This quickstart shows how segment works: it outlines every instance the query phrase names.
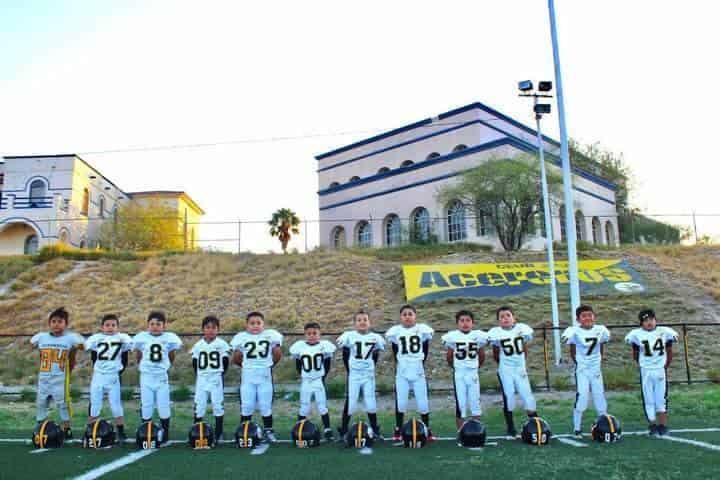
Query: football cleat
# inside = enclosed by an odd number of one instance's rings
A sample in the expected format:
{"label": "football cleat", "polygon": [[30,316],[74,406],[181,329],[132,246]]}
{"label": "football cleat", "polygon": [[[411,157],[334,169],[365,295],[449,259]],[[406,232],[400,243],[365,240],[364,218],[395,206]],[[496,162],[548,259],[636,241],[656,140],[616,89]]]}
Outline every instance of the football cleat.
{"label": "football cleat", "polygon": [[402,437],[403,445],[407,448],[423,448],[427,442],[430,435],[428,428],[426,427],[424,423],[414,418],[413,418],[405,424],[402,429]]}
{"label": "football cleat", "polygon": [[70,428],[66,428],[65,430],[64,428],[64,436],[65,440],[70,440],[73,438],[73,434],[71,429]]}
{"label": "football cleat", "polygon": [[399,446],[403,445],[403,440],[400,428],[396,427],[395,427],[392,439],[393,443],[395,446]]}
{"label": "football cleat", "polygon": [[540,446],[548,444],[553,436],[549,425],[546,421],[539,417],[529,418],[523,426],[521,437],[528,444]]}
{"label": "football cleat", "polygon": [[330,443],[334,441],[335,439],[333,431],[331,428],[325,428],[323,432],[323,435],[326,441]]}
{"label": "football cleat", "polygon": [[667,427],[664,425],[659,425],[657,429],[657,434],[660,436],[664,436],[669,435],[669,431]]}
{"label": "football cleat", "polygon": [[621,440],[622,434],[622,428],[619,420],[613,416],[608,414],[600,415],[592,426],[591,431],[592,439],[597,442],[604,443],[613,443]]}
{"label": "football cleat", "polygon": [[235,436],[235,445],[239,448],[244,448],[251,449],[260,445],[263,441],[263,433],[258,425],[250,421],[246,421],[241,423],[241,424],[236,431]]}
{"label": "football cleat", "polygon": [[198,449],[209,449],[215,446],[215,437],[213,429],[206,423],[202,422],[198,422],[193,424],[188,433],[188,443],[191,448]]}
{"label": "football cleat", "polygon": [[45,420],[36,424],[32,434],[32,439],[33,445],[37,448],[58,448],[62,446],[64,441],[64,433],[58,425],[51,421]]}
{"label": "football cleat", "polygon": [[113,426],[105,420],[98,419],[88,425],[83,436],[82,443],[83,448],[104,448],[112,446],[115,442],[115,432]]}
{"label": "football cleat", "polygon": [[436,438],[432,432],[433,431],[429,428],[427,428],[427,430],[428,436],[427,441],[430,442],[436,441]]}
{"label": "football cleat", "polygon": [[649,435],[652,436],[656,436],[658,433],[658,428],[656,424],[653,424],[649,425]]}
{"label": "football cleat", "polygon": [[486,431],[484,425],[479,420],[473,419],[469,419],[463,423],[458,432],[458,445],[470,448],[475,448],[484,447],[486,440]]}
{"label": "football cleat", "polygon": [[299,420],[293,427],[291,434],[293,443],[299,448],[307,448],[316,447],[320,445],[321,434],[319,429],[311,422],[307,420]]}
{"label": "football cleat", "polygon": [[360,422],[355,423],[351,426],[343,440],[346,446],[350,448],[367,448],[372,447],[376,438],[373,429],[365,423],[360,421]]}
{"label": "football cleat", "polygon": [[518,434],[517,430],[513,427],[511,428],[509,428],[506,433],[506,439],[509,440],[514,440],[518,438]]}
{"label": "football cleat", "polygon": [[264,434],[265,442],[273,444],[278,442],[278,440],[275,434],[273,429],[264,429]]}
{"label": "football cleat", "polygon": [[158,448],[165,442],[165,433],[161,426],[151,421],[141,423],[136,432],[136,444],[139,449],[147,449]]}
{"label": "football cleat", "polygon": [[576,439],[581,440],[583,437],[582,431],[580,430],[575,430],[573,434]]}

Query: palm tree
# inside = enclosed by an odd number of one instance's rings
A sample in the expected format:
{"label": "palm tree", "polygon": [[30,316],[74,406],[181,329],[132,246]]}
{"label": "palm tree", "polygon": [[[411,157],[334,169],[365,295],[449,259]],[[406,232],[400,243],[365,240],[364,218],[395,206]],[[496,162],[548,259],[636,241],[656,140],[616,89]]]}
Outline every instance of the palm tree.
{"label": "palm tree", "polygon": [[277,236],[281,243],[284,254],[287,253],[287,246],[291,238],[291,234],[299,234],[299,228],[300,220],[292,210],[286,208],[282,208],[273,213],[272,218],[268,223],[271,227],[270,232],[270,236]]}

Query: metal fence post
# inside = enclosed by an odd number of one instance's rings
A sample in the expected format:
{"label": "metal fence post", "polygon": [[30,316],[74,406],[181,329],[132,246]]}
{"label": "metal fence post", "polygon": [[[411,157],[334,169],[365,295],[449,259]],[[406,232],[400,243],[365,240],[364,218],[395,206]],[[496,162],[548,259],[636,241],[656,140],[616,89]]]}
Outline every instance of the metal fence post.
{"label": "metal fence post", "polygon": [[687,327],[684,322],[682,327],[683,333],[684,357],[686,372],[687,380],[688,384],[691,384],[691,377],[689,359],[688,346],[687,331]]}
{"label": "metal fence post", "polygon": [[187,211],[186,209],[183,221],[183,239],[184,251],[187,251],[188,247],[188,243],[187,226],[188,222],[187,221]]}
{"label": "metal fence post", "polygon": [[241,229],[242,221],[240,220],[238,220],[238,255],[240,255],[241,251]]}
{"label": "metal fence post", "polygon": [[305,253],[309,252],[308,251],[308,235],[307,222],[306,218],[303,222],[304,223],[304,227],[305,247]]}
{"label": "metal fence post", "polygon": [[698,243],[698,235],[696,219],[696,212],[693,211],[692,215],[694,231],[695,241],[696,246]]}
{"label": "metal fence post", "polygon": [[544,367],[546,384],[546,388],[549,392],[551,389],[550,380],[548,352],[547,326],[547,325],[544,324],[542,329],[543,333],[543,345],[544,363]]}

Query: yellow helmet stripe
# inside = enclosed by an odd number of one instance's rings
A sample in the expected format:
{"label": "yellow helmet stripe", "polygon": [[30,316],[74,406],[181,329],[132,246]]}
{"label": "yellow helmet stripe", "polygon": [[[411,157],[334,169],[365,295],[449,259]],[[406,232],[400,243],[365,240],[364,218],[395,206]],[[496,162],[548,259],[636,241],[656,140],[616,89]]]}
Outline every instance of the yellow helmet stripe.
{"label": "yellow helmet stripe", "polygon": [[205,423],[201,422],[199,424],[199,437],[200,435],[199,442],[199,446],[201,447],[203,446],[204,428],[204,424]]}
{"label": "yellow helmet stripe", "polygon": [[43,448],[45,447],[45,443],[44,436],[46,427],[48,423],[48,420],[45,420],[42,424],[40,428],[38,436],[39,436],[39,448]]}
{"label": "yellow helmet stripe", "polygon": [[615,429],[614,424],[612,417],[606,414],[605,416],[608,421],[610,430],[611,433],[615,433]]}
{"label": "yellow helmet stripe", "polygon": [[537,442],[538,446],[542,446],[542,429],[540,421],[536,416],[534,419],[536,423],[537,435]]}
{"label": "yellow helmet stripe", "polygon": [[152,422],[150,421],[147,422],[146,435],[146,444],[147,448],[150,448],[151,443],[151,432]]}
{"label": "yellow helmet stripe", "polygon": [[244,425],[243,434],[244,445],[247,447],[248,438],[248,434],[250,422],[248,421],[246,421]]}
{"label": "yellow helmet stripe", "polygon": [[357,445],[359,446],[362,445],[362,427],[363,423],[361,422],[359,423],[358,424],[357,441]]}
{"label": "yellow helmet stripe", "polygon": [[97,431],[99,426],[99,421],[101,420],[96,420],[94,423],[92,433],[92,444],[91,448],[95,448],[96,444]]}
{"label": "yellow helmet stripe", "polygon": [[305,420],[302,420],[300,423],[298,430],[298,442],[301,446],[302,442],[302,437],[303,429],[305,424]]}
{"label": "yellow helmet stripe", "polygon": [[416,444],[417,440],[417,426],[416,419],[413,418],[412,421],[412,435],[413,443],[412,447],[414,448]]}

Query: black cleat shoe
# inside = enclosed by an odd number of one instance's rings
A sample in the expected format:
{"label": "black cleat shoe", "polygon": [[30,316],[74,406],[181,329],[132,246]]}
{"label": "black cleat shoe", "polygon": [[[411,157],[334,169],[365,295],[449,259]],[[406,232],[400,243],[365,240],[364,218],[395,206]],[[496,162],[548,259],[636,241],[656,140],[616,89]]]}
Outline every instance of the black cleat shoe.
{"label": "black cleat shoe", "polygon": [[664,425],[659,425],[657,428],[657,435],[660,436],[665,436],[669,435],[669,431],[667,427]]}
{"label": "black cleat shoe", "polygon": [[399,428],[395,427],[392,440],[394,446],[402,446],[403,444],[403,440],[401,432]]}
{"label": "black cleat shoe", "polygon": [[506,438],[509,440],[514,440],[518,438],[518,434],[517,430],[513,427],[509,428],[508,428],[506,435]]}
{"label": "black cleat shoe", "polygon": [[659,434],[658,426],[655,424],[651,424],[649,427],[649,435],[651,436],[655,436]]}
{"label": "black cleat shoe", "polygon": [[73,434],[71,429],[69,428],[68,428],[64,430],[64,440],[72,440],[73,438]]}
{"label": "black cleat shoe", "polygon": [[330,428],[325,428],[324,431],[324,437],[327,442],[330,443],[335,441],[335,437],[332,429]]}

